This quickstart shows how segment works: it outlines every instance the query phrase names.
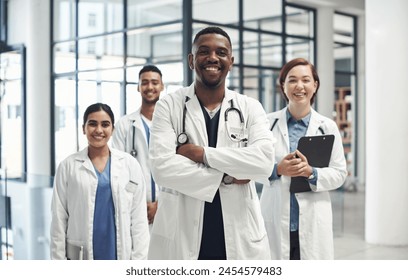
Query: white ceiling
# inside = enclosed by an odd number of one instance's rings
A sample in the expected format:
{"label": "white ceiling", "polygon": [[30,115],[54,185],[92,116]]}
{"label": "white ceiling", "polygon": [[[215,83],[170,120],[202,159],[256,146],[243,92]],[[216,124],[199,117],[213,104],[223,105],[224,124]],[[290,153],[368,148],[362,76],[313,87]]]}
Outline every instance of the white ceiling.
{"label": "white ceiling", "polygon": [[365,12],[365,0],[288,0],[288,2],[312,7],[325,7],[332,8],[338,11],[346,13],[350,13],[356,15],[363,15]]}

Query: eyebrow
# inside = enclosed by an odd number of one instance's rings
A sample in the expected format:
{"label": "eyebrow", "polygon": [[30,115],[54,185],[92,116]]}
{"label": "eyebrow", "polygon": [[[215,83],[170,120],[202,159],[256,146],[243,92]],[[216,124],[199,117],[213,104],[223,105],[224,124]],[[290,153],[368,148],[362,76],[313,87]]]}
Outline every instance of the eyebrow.
{"label": "eyebrow", "polygon": [[[309,75],[305,75],[300,78],[305,78],[305,77],[309,78],[313,77]],[[289,78],[296,78],[298,77],[294,75],[290,75],[290,76],[287,77]]]}
{"label": "eyebrow", "polygon": [[156,81],[160,82],[160,79],[158,79],[154,78],[150,79],[145,78],[140,81],[143,82]]}
{"label": "eyebrow", "polygon": [[[98,123],[98,121],[96,120],[91,119],[86,122],[90,123]],[[107,120],[104,120],[100,122],[104,124],[109,123],[110,125],[111,121]]]}

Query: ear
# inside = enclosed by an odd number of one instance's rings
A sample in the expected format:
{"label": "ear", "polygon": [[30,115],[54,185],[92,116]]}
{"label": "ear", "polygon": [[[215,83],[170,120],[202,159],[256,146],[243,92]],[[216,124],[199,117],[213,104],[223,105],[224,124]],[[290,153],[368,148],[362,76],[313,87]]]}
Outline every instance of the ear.
{"label": "ear", "polygon": [[85,125],[82,126],[83,132],[84,136],[86,134],[85,129]]}
{"label": "ear", "polygon": [[234,56],[231,56],[231,63],[229,67],[229,71],[231,71],[233,66],[234,60]]}
{"label": "ear", "polygon": [[189,53],[188,56],[188,60],[189,68],[192,70],[194,70],[194,66],[193,59],[194,58],[192,53]]}

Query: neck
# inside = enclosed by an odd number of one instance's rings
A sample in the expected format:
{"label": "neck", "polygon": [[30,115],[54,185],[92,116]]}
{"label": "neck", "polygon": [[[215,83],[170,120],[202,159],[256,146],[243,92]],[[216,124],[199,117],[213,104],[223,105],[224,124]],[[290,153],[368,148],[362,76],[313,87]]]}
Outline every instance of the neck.
{"label": "neck", "polygon": [[291,115],[297,120],[299,120],[303,118],[308,115],[311,111],[311,106],[298,106],[291,104],[289,104],[288,109]]}
{"label": "neck", "polygon": [[91,160],[97,158],[105,158],[109,157],[110,153],[109,147],[106,145],[102,147],[96,147],[88,146],[88,155]]}
{"label": "neck", "polygon": [[195,92],[202,105],[211,111],[212,110],[219,106],[222,102],[224,98],[225,92],[225,87],[209,88],[196,86],[195,88]]}
{"label": "neck", "polygon": [[149,104],[143,103],[140,111],[143,116],[150,120],[152,120],[154,110],[155,106],[155,104]]}

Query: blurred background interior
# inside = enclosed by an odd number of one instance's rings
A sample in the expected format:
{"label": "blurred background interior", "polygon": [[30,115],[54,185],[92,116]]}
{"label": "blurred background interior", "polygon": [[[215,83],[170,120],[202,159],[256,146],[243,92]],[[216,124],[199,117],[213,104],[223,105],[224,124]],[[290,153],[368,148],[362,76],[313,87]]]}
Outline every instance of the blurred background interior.
{"label": "blurred background interior", "polygon": [[193,82],[193,74],[186,65],[193,37],[198,30],[209,25],[218,25],[228,32],[232,40],[235,64],[227,79],[229,88],[259,100],[268,113],[286,106],[277,86],[277,78],[282,64],[296,57],[304,57],[315,64],[320,76],[321,84],[315,106],[319,112],[335,120],[342,134],[349,175],[345,184],[332,193],[336,259],[408,259],[408,148],[405,143],[408,138],[408,126],[401,121],[408,116],[405,107],[408,101],[404,82],[408,74],[399,61],[407,62],[408,39],[403,37],[408,20],[403,11],[408,11],[408,1],[396,0],[189,0],[0,0],[0,259],[38,260],[49,259],[49,244],[50,206],[53,177],[59,161],[87,145],[81,130],[83,110],[91,103],[104,102],[111,106],[117,118],[140,107],[141,99],[137,91],[138,71],[147,63],[155,64],[162,70],[166,95]]}

